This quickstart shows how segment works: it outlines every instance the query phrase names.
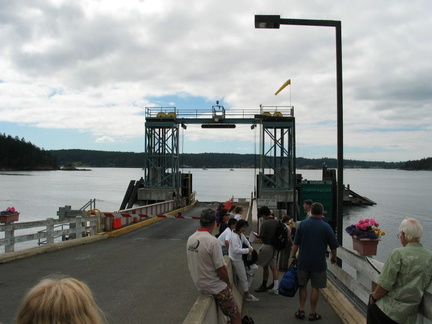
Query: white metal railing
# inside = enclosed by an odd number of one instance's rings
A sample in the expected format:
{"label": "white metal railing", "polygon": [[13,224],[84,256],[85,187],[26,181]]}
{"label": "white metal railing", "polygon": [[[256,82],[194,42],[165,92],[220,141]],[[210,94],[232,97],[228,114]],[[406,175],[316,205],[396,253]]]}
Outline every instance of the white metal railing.
{"label": "white metal railing", "polygon": [[167,201],[141,206],[131,208],[122,210],[118,212],[124,213],[139,214],[146,214],[150,216],[155,216],[159,214],[165,213],[174,209],[175,202],[174,200],[170,200],[168,201]]}
{"label": "white metal railing", "polygon": [[[4,247],[4,253],[14,252],[17,244],[26,242],[37,241],[37,245],[55,243],[55,239],[59,237],[68,237],[68,239],[81,238],[85,236],[92,236],[103,231],[112,230],[112,221],[112,217],[103,217],[106,213],[93,209],[86,212],[86,217],[79,216],[60,219],[49,218],[45,220],[32,221],[28,222],[16,222],[5,225],[0,225],[0,233],[4,231],[4,238],[0,238],[0,247]],[[132,219],[129,217],[123,217],[118,213],[133,214],[145,214],[151,217],[166,213],[174,209],[175,201],[172,200],[126,209],[116,212],[121,219],[121,227],[131,224]],[[195,199],[194,192],[189,199]],[[31,228],[35,231],[29,234]],[[143,219],[139,219],[135,221],[140,221]]]}
{"label": "white metal railing", "polygon": [[[77,238],[81,238],[85,236],[90,236],[94,235],[102,230],[100,226],[101,223],[100,216],[94,216],[84,217],[78,216],[74,218],[59,219],[49,218],[45,220],[16,223],[12,223],[5,225],[0,225],[0,232],[4,232],[4,238],[0,240],[0,246],[4,246],[6,253],[15,251],[15,244],[31,241],[40,241],[44,240],[48,243],[54,243],[55,238],[60,236],[73,235]],[[21,235],[16,235],[16,231],[30,229],[38,230],[34,233]],[[66,225],[70,225],[66,228],[58,229],[58,225]],[[40,228],[45,228],[44,230],[40,230]]]}
{"label": "white metal railing", "polygon": [[[359,299],[364,309],[366,308],[370,294],[373,290],[376,284],[376,282],[383,267],[385,264],[374,259],[362,256],[343,247],[338,247],[337,252],[338,258],[342,259],[342,268],[336,265],[328,264],[328,269],[329,275],[334,276],[334,279],[341,283]],[[432,287],[428,288],[424,295],[423,301],[421,305],[417,323],[432,323]],[[355,273],[351,274],[343,268],[345,264],[352,267]]]}
{"label": "white metal railing", "polygon": [[[270,117],[272,116],[277,117],[294,117],[294,106],[260,106],[260,109],[224,109],[224,118],[236,118],[243,119],[248,118],[253,118],[257,115],[264,115]],[[146,117],[152,117],[180,118],[212,118],[215,113],[212,109],[185,109],[179,110],[174,107],[146,107],[145,114]]]}

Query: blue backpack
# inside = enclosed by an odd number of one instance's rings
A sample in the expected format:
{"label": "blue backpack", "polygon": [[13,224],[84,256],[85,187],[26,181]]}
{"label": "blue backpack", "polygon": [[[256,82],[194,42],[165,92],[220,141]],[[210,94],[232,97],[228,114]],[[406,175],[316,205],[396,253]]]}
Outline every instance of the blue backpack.
{"label": "blue backpack", "polygon": [[279,284],[279,294],[280,294],[287,297],[294,297],[299,287],[298,279],[297,274],[297,266],[294,262],[285,273],[281,280]]}

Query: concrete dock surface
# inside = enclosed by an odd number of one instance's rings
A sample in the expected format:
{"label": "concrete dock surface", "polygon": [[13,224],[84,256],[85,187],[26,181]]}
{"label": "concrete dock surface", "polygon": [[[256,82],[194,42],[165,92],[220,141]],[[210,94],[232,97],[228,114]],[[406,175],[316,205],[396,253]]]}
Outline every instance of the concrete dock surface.
{"label": "concrete dock surface", "polygon": [[[35,285],[41,278],[54,274],[68,275],[86,282],[93,291],[100,306],[106,313],[109,323],[182,323],[199,294],[194,286],[187,267],[185,248],[187,239],[198,227],[198,221],[187,219],[166,219],[115,238],[100,240],[94,243],[67,248],[0,264],[0,323],[5,324],[13,323],[17,309],[26,291]],[[259,302],[243,302],[243,313],[252,317],[257,324],[299,323],[303,320],[295,319],[294,314],[298,308],[298,293],[293,299],[279,295],[272,295],[266,292],[256,293],[252,291],[261,284],[262,276],[261,266],[255,276],[251,290],[252,294],[259,298]],[[321,295],[316,311],[323,317],[318,323],[342,323],[337,314],[326,300]],[[306,317],[303,321],[308,321],[309,305],[307,304]],[[195,209],[194,213],[199,215],[200,211]],[[253,244],[258,249],[260,244]]]}
{"label": "concrete dock surface", "polygon": [[[243,314],[252,317],[257,324],[270,324],[296,323],[309,322],[308,320],[310,309],[309,301],[306,302],[305,319],[302,320],[295,318],[294,314],[298,310],[299,302],[298,293],[293,297],[287,297],[280,295],[274,295],[267,292],[254,293],[254,290],[260,286],[262,281],[262,269],[260,266],[254,277],[253,283],[250,292],[260,300],[256,302],[249,302],[245,301],[243,304]],[[317,321],[318,323],[327,324],[334,324],[343,323],[327,300],[320,293],[317,309],[317,313],[321,315],[322,319]],[[279,273],[280,279],[283,275],[283,271]],[[310,287],[308,287],[308,298],[310,293]],[[258,248],[259,246],[254,244],[254,247]],[[269,278],[272,278],[271,273]]]}

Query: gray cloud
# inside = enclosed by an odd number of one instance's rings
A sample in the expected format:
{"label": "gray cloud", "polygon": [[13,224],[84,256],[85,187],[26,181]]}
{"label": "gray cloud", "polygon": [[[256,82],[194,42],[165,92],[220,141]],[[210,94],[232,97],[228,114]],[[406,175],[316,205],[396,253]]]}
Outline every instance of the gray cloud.
{"label": "gray cloud", "polygon": [[[223,98],[227,107],[257,109],[260,104],[276,105],[293,104],[295,108],[299,143],[307,145],[333,145],[335,141],[336,92],[334,30],[325,28],[290,26],[282,26],[280,30],[256,30],[253,25],[254,14],[280,14],[285,17],[342,20],[343,34],[344,101],[346,146],[362,148],[362,156],[367,156],[363,144],[409,146],[405,154],[411,159],[424,157],[431,144],[423,144],[416,152],[410,142],[430,137],[431,129],[424,126],[432,123],[430,111],[432,95],[429,31],[432,23],[429,14],[432,5],[425,0],[408,3],[386,0],[378,3],[368,0],[360,3],[305,1],[275,1],[270,4],[259,1],[238,1],[230,4],[218,1],[194,2],[187,3],[170,0],[117,2],[113,1],[14,1],[0,0],[1,79],[0,88],[0,121],[18,121],[40,127],[72,127],[93,133],[101,139],[112,138],[106,130],[120,121],[124,124],[114,131],[117,138],[129,138],[142,133],[143,109],[153,98],[183,94],[206,97],[210,100]],[[276,97],[273,92],[289,77],[293,84]],[[422,130],[408,135],[390,131],[403,126]],[[385,158],[396,159],[399,152],[393,156],[390,149]],[[250,134],[239,132],[236,136],[247,138]],[[390,130],[382,137],[377,130]],[[370,157],[376,156],[376,151],[370,151]],[[77,119],[81,116],[87,116],[84,121]],[[359,133],[365,140],[359,142]]]}

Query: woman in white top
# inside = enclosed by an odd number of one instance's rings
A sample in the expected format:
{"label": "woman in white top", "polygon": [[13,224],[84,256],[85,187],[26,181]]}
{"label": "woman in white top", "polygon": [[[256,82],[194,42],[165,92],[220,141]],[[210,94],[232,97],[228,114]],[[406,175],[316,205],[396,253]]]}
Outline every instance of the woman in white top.
{"label": "woman in white top", "polygon": [[[230,238],[229,247],[229,256],[236,273],[239,279],[242,290],[243,289],[245,301],[258,301],[259,299],[249,293],[249,289],[251,282],[252,284],[253,275],[258,267],[256,266],[254,270],[249,270],[247,274],[244,262],[243,261],[243,255],[251,253],[254,250],[250,243],[247,239],[244,234],[248,226],[248,222],[242,219],[237,221],[235,229],[232,233]],[[243,244],[247,246],[246,248],[242,248]]]}

